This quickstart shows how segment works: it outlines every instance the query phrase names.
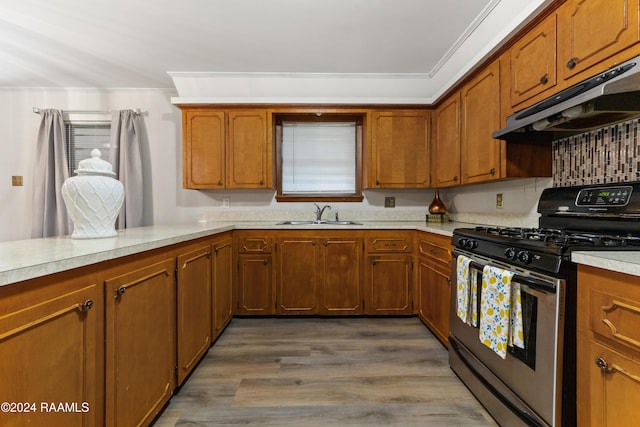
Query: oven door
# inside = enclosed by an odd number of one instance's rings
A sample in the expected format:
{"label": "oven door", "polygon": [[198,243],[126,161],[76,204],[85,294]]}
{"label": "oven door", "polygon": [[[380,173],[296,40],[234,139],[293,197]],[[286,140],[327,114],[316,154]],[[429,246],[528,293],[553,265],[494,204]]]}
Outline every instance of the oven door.
{"label": "oven door", "polygon": [[[450,359],[452,368],[482,402],[481,394],[491,394],[491,400],[498,401],[518,418],[525,425],[560,425],[562,378],[562,349],[563,329],[562,324],[565,281],[530,272],[464,251],[455,250],[453,254],[452,281],[450,340]],[[524,335],[524,350],[510,346],[504,359],[482,343],[479,338],[479,328],[465,323],[457,315],[456,278],[456,261],[459,254],[471,259],[469,270],[477,281],[477,312],[480,313],[482,270],[486,264],[515,272],[512,281],[520,284]],[[514,421],[508,417],[502,420],[510,424]],[[473,387],[467,383],[471,377],[474,383]],[[473,389],[482,388],[482,393]],[[485,404],[491,413],[490,405]]]}

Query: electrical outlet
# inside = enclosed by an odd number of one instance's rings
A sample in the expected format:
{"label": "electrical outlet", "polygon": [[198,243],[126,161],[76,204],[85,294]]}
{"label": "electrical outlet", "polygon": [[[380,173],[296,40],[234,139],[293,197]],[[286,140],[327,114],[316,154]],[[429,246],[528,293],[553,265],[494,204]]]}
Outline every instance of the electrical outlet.
{"label": "electrical outlet", "polygon": [[12,186],[23,186],[23,176],[12,176]]}
{"label": "electrical outlet", "polygon": [[385,197],[384,202],[384,207],[387,208],[395,208],[395,197]]}
{"label": "electrical outlet", "polygon": [[503,195],[502,193],[498,193],[497,195],[496,193],[496,208],[501,209],[503,208]]}

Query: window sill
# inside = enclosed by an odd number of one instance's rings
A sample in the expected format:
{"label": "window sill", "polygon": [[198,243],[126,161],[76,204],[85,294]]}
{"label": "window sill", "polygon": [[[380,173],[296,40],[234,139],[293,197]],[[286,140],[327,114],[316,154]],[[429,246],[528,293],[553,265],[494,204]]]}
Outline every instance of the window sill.
{"label": "window sill", "polygon": [[318,195],[276,195],[276,201],[281,202],[362,202],[364,198],[362,195],[342,195],[344,196],[337,195],[333,196],[329,195],[324,196]]}

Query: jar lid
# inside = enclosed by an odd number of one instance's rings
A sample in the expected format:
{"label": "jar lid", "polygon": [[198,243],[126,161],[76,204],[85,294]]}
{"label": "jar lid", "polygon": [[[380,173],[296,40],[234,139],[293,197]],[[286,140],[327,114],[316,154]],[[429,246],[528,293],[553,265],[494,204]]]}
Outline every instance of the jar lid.
{"label": "jar lid", "polygon": [[80,161],[78,165],[78,169],[74,171],[79,175],[98,175],[115,176],[112,166],[109,162],[101,159],[101,153],[99,149],[93,149],[91,152],[91,158]]}

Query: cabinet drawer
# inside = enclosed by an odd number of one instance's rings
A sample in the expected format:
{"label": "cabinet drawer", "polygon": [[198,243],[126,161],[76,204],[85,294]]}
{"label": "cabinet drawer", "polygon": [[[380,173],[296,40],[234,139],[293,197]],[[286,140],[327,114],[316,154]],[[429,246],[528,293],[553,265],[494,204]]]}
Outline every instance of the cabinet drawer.
{"label": "cabinet drawer", "polygon": [[367,247],[366,245],[367,252],[390,253],[411,252],[411,241],[409,238],[401,237],[371,237],[367,239]]}
{"label": "cabinet drawer", "polygon": [[640,352],[640,327],[640,301],[635,301],[620,297],[616,295],[599,290],[593,289],[590,294],[590,329],[596,334],[620,344],[622,344],[635,350]]}
{"label": "cabinet drawer", "polygon": [[452,256],[449,248],[450,246],[447,240],[443,246],[441,241],[440,243],[423,240],[421,239],[418,244],[418,250],[420,255],[435,259],[450,266]]}
{"label": "cabinet drawer", "polygon": [[240,253],[272,253],[272,238],[252,237],[239,237],[238,249]]}

